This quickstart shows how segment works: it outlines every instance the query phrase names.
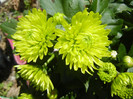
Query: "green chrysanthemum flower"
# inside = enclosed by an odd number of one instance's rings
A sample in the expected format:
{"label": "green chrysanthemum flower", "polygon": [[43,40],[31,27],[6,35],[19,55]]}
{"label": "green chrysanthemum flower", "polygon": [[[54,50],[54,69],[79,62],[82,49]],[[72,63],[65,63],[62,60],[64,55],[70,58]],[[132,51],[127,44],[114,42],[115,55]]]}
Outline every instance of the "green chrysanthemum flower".
{"label": "green chrysanthemum flower", "polygon": [[30,11],[25,17],[20,18],[18,23],[17,26],[16,33],[12,36],[15,41],[14,40],[14,45],[16,48],[16,50],[15,50],[21,57],[21,59],[27,60],[29,62],[33,60],[35,63],[38,57],[40,57],[40,59],[43,59],[44,55],[47,55],[48,49],[48,48],[53,46],[53,43],[50,41],[53,40],[57,37],[56,36],[54,33],[55,29],[55,22],[53,22],[53,18],[49,18],[47,21],[46,11],[45,10],[41,11],[39,8],[38,10],[34,8],[31,13]]}
{"label": "green chrysanthemum flower", "polygon": [[29,80],[31,84],[33,84],[36,89],[39,90],[43,91],[47,90],[48,95],[54,88],[53,84],[48,75],[47,76],[47,71],[44,69],[43,71],[41,67],[40,69],[39,67],[27,64],[25,65],[18,65],[14,66],[18,68],[16,69],[19,69],[18,73],[20,73],[20,74],[25,80]]}
{"label": "green chrysanthemum flower", "polygon": [[56,35],[59,36],[58,41],[55,46],[56,49],[59,49],[59,53],[62,54],[63,54],[63,60],[66,56],[65,62],[66,60],[66,65],[70,65],[70,70],[74,65],[74,70],[78,70],[78,68],[81,68],[82,73],[85,73],[85,71],[89,73],[90,73],[87,68],[89,68],[93,73],[93,68],[95,68],[94,63],[95,62],[96,64],[100,64],[100,59],[103,57],[110,57],[111,55],[107,47],[112,42],[108,40],[108,37],[107,37],[110,31],[111,30],[105,29],[104,29],[106,25],[101,25],[101,15],[98,14],[100,13],[95,13],[91,11],[92,12],[88,13],[87,10],[86,8],[83,12],[79,12],[75,15],[72,17],[71,24],[68,24],[65,19],[62,18],[61,23],[63,26],[65,30],[56,29]]}
{"label": "green chrysanthemum flower", "polygon": [[32,95],[31,94],[23,93],[22,92],[21,96],[20,96],[16,99],[34,99]]}
{"label": "green chrysanthemum flower", "polygon": [[111,95],[114,96],[112,95],[117,95],[123,99],[131,99],[132,96],[133,98],[133,73],[123,73],[119,74],[116,78],[117,79],[114,79],[112,84],[111,87]]}
{"label": "green chrysanthemum flower", "polygon": [[117,75],[116,67],[111,63],[104,63],[102,67],[99,68],[98,73],[97,73],[102,81],[104,81],[104,83],[108,82],[108,83],[112,81]]}

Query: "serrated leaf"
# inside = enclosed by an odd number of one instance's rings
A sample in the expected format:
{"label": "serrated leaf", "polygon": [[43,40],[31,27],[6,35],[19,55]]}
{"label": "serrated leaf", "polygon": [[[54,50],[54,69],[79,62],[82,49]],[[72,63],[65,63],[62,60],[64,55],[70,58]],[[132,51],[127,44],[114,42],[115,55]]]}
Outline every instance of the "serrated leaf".
{"label": "serrated leaf", "polygon": [[116,13],[120,13],[124,11],[131,11],[133,8],[129,8],[126,4],[122,3],[109,3],[109,8],[113,10],[112,11]]}
{"label": "serrated leaf", "polygon": [[4,32],[8,34],[7,37],[11,39],[12,39],[11,35],[13,35],[16,31],[17,24],[17,20],[13,19],[10,20],[5,22],[0,25],[0,27],[2,30]]}
{"label": "serrated leaf", "polygon": [[40,4],[41,8],[45,9],[47,12],[49,14],[53,16],[54,14],[58,12],[63,13],[68,17],[72,17],[73,15],[79,11],[83,11],[85,7],[85,1],[83,0],[53,0],[55,1],[49,0],[40,0]]}
{"label": "serrated leaf", "polygon": [[124,25],[128,26],[127,27],[127,28],[124,29],[127,31],[133,30],[133,11],[129,12],[130,11],[124,11],[121,13],[117,15],[124,20]]}
{"label": "serrated leaf", "polygon": [[109,29],[111,29],[111,31],[109,35],[112,36],[116,36],[118,32],[120,32],[123,24],[123,20],[119,19],[115,19],[115,15],[112,10],[111,10],[107,8],[102,14],[102,19],[101,19],[103,24],[107,24],[106,28]]}
{"label": "serrated leaf", "polygon": [[67,17],[71,17],[77,13],[77,12],[82,11],[83,11],[85,7],[84,2],[84,0],[62,0],[63,2],[63,4],[64,12]]}
{"label": "serrated leaf", "polygon": [[42,8],[46,10],[48,14],[53,15],[58,12],[63,13],[64,11],[63,12],[62,0],[54,0],[54,2],[51,0],[40,0],[40,4],[41,8]]}
{"label": "serrated leaf", "polygon": [[92,4],[90,8],[91,11],[98,12],[101,14],[108,6],[109,0],[93,0]]}
{"label": "serrated leaf", "polygon": [[133,67],[129,68],[128,68],[127,72],[132,72],[133,74]]}
{"label": "serrated leaf", "polygon": [[129,56],[133,57],[133,44],[132,44],[130,49],[128,53]]}
{"label": "serrated leaf", "polygon": [[126,49],[124,45],[124,44],[121,43],[119,46],[118,51],[118,58],[119,62],[123,60],[123,58],[126,54]]}
{"label": "serrated leaf", "polygon": [[112,6],[108,6],[113,3],[110,3],[110,0],[93,0],[92,5],[91,4],[90,10],[92,10],[92,11],[100,13],[102,15],[102,19],[101,19],[103,24],[107,24],[106,28],[109,29],[111,29],[111,31],[109,35],[112,36],[116,36],[118,32],[121,32],[122,24],[123,26],[123,21],[120,19],[115,19],[115,13],[113,8],[110,7]]}

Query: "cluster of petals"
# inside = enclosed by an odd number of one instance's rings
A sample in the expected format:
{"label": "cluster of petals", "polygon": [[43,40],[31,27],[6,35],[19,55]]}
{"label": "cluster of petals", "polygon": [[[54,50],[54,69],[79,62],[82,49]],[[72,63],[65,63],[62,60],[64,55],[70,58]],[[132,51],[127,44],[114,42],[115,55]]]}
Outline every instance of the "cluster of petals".
{"label": "cluster of petals", "polygon": [[25,16],[19,19],[16,30],[17,30],[15,34],[12,36],[14,40],[14,45],[16,49],[15,50],[21,57],[21,59],[23,59],[29,62],[32,61],[36,62],[36,61],[38,58],[43,59],[44,55],[47,55],[48,51],[48,48],[53,46],[52,39],[53,41],[56,37],[56,35],[54,33],[55,29],[55,25],[56,25],[52,18],[47,19],[46,11],[45,10],[41,11],[39,8],[38,10],[34,8],[33,10],[32,8],[32,12],[29,11],[28,15]]}
{"label": "cluster of petals", "polygon": [[[99,13],[95,13],[91,11],[89,14],[87,11],[87,9],[86,8],[83,12],[79,12],[74,15],[71,20],[71,22],[70,24],[62,17],[60,21],[64,28],[63,30],[59,29],[56,29],[55,33],[58,37],[56,45],[54,47],[57,49],[59,49],[59,53],[63,55],[62,58],[64,59],[65,57],[66,65],[70,65],[70,70],[73,66],[74,68],[74,70],[78,70],[78,68],[80,68],[82,73],[88,72],[89,73],[93,72],[93,68],[95,68],[94,63],[99,64],[100,64],[100,59],[103,57],[110,57],[111,54],[110,53],[108,50],[107,46],[109,46],[111,42],[111,41],[108,40],[108,35],[110,31],[109,29],[105,29],[106,25],[102,25],[101,16]],[[89,67],[89,72],[88,70]]]}
{"label": "cluster of petals", "polygon": [[114,96],[112,95],[117,95],[123,99],[131,99],[133,96],[133,73],[127,72],[126,73],[122,73],[117,76],[116,79],[113,80],[111,87],[111,95]]}
{"label": "cluster of petals", "polygon": [[[102,25],[101,16],[99,13],[89,12],[89,14],[86,8],[83,12],[79,12],[74,15],[71,20],[71,23],[69,23],[64,19],[64,15],[59,13],[55,14],[56,15],[52,17],[47,20],[46,10],[41,11],[39,8],[38,10],[34,8],[29,14],[24,17],[20,18],[19,21],[17,25],[17,29],[16,33],[12,36],[14,40],[14,45],[16,49],[15,51],[21,56],[21,59],[23,59],[29,62],[31,61],[36,62],[37,58],[43,59],[44,56],[47,55],[49,47],[53,47],[59,50],[59,54],[63,54],[62,55],[63,60],[65,58],[66,65],[70,65],[70,69],[74,68],[74,70],[78,70],[80,68],[82,73],[88,72],[90,74],[95,71],[92,69],[96,68],[93,63],[95,63],[100,66],[100,59],[103,57],[110,57],[111,53],[109,52],[107,47],[108,47],[112,41],[108,40],[108,35],[110,31],[109,29],[105,29],[106,25]],[[56,28],[56,24],[60,24],[64,27],[61,29]],[[56,39],[57,36],[57,43],[55,45],[51,42]]]}
{"label": "cluster of petals", "polygon": [[98,73],[97,73],[102,81],[104,81],[104,83],[108,82],[108,83],[114,80],[114,79],[117,75],[117,71],[115,66],[111,63],[105,62],[107,63],[103,63],[103,65],[98,69]]}

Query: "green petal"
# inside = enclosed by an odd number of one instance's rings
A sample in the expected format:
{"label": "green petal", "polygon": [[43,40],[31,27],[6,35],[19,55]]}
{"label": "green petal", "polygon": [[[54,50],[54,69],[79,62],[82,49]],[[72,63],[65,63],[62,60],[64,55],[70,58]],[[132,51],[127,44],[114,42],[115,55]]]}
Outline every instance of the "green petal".
{"label": "green petal", "polygon": [[89,72],[87,73],[92,74],[87,70],[89,70],[92,72],[94,72],[93,68],[94,69],[98,69],[94,66],[94,62],[95,63],[100,66],[104,63],[100,60],[103,57],[110,57],[111,55],[107,47],[112,42],[108,40],[108,35],[110,31],[108,29],[104,29],[106,25],[101,25],[101,15],[98,14],[100,13],[95,13],[91,11],[92,12],[88,13],[87,10],[86,8],[83,12],[79,12],[77,13],[72,17],[71,24],[68,24],[65,19],[61,19],[62,21],[61,23],[65,29],[66,30],[62,30],[56,29],[55,32],[58,37],[58,41],[55,45],[54,48],[55,48],[59,49],[59,53],[63,55],[62,58],[63,59],[64,59],[66,55],[66,65],[70,65],[70,69],[73,67],[75,71],[79,69],[80,68],[82,73]]}
{"label": "green petal", "polygon": [[56,39],[56,35],[54,34],[55,30],[55,22],[53,22],[53,18],[49,18],[47,21],[47,15],[45,10],[41,11],[40,9],[33,8],[31,13],[29,10],[29,14],[19,19],[19,21],[17,25],[16,33],[12,36],[14,40],[14,47],[16,48],[16,52],[24,59],[29,62],[34,61],[32,62],[36,62],[37,58],[43,59],[43,58],[46,54],[47,56],[48,48],[53,46],[52,40]]}

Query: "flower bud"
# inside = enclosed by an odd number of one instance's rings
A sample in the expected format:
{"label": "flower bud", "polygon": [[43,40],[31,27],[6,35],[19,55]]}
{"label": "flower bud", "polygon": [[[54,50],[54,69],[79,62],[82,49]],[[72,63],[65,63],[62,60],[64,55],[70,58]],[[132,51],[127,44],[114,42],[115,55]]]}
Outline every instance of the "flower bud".
{"label": "flower bud", "polygon": [[111,63],[107,63],[109,62],[105,63],[104,63],[102,67],[99,68],[98,73],[97,73],[101,80],[105,82],[104,83],[108,82],[108,83],[112,81],[117,75],[116,67]]}
{"label": "flower bud", "polygon": [[48,95],[48,98],[51,99],[57,99],[58,94],[57,93],[57,89],[52,90]]}
{"label": "flower bud", "polygon": [[113,81],[111,87],[111,95],[113,96],[114,95],[118,95],[120,98],[125,99],[131,99],[133,96],[133,73],[131,73],[125,72],[127,73],[122,73],[117,76]]}
{"label": "flower bud", "polygon": [[58,24],[61,24],[62,19],[64,19],[63,16],[66,16],[64,14],[60,13],[56,13],[53,17],[54,21]]}
{"label": "flower bud", "polygon": [[123,60],[125,67],[127,67],[128,68],[133,67],[133,59],[129,56],[124,56]]}

